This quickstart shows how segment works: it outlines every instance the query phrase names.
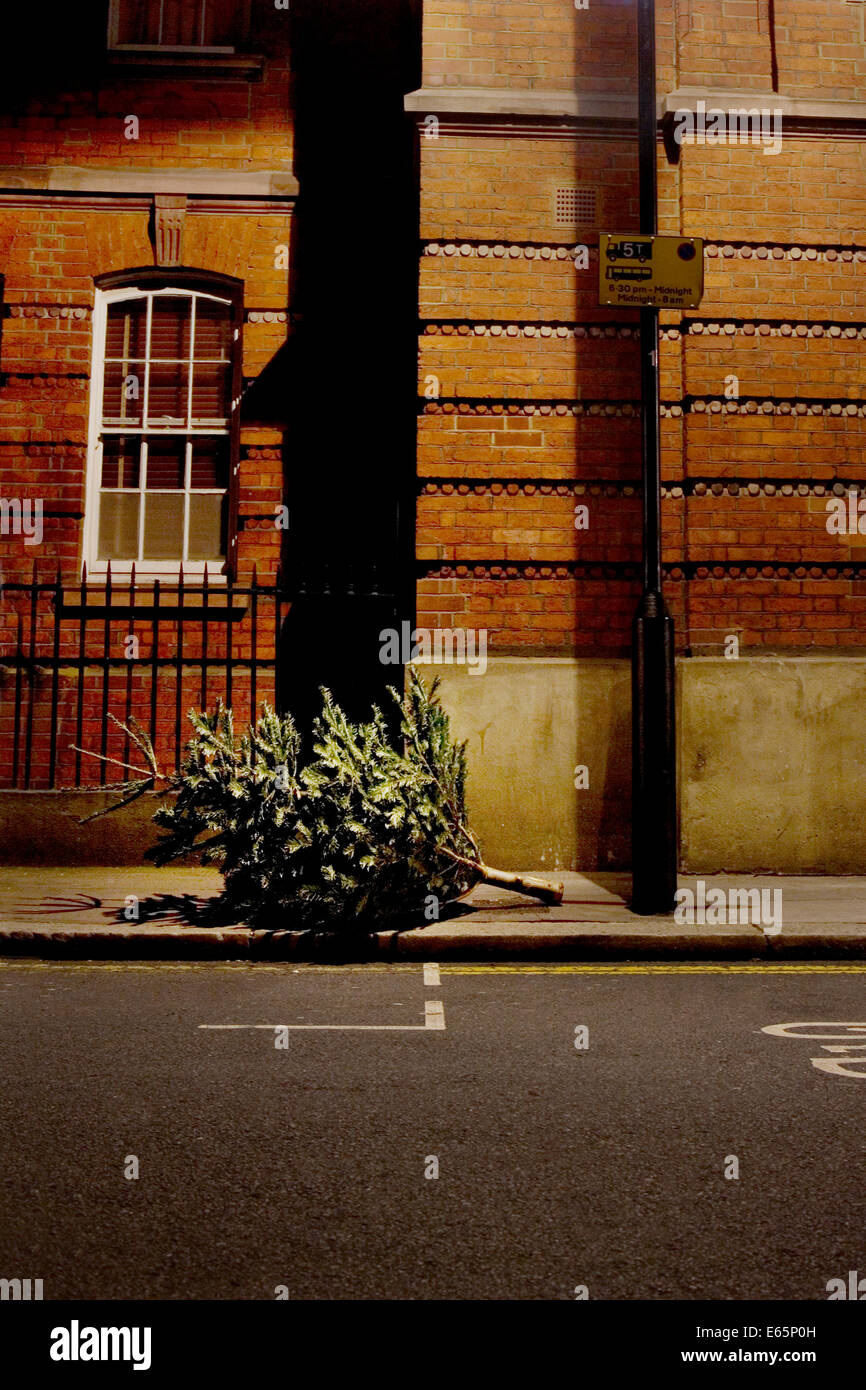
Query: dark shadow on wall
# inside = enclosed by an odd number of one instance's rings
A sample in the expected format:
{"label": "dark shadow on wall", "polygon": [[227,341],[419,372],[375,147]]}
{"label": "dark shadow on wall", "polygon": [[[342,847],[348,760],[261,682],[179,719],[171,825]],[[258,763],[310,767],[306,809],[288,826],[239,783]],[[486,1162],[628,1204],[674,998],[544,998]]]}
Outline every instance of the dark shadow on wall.
{"label": "dark shadow on wall", "polygon": [[[242,405],[243,427],[267,425],[283,428],[282,453],[286,475],[284,498],[290,512],[281,561],[283,582],[292,599],[277,640],[277,707],[291,711],[305,737],[321,707],[321,687],[331,690],[352,719],[368,718],[373,701],[389,712],[395,708],[386,691],[387,684],[402,689],[403,669],[400,665],[383,666],[380,661],[380,632],[399,625],[395,565],[387,549],[377,558],[334,550],[327,517],[328,496],[297,485],[295,468],[304,434],[304,399],[298,384],[306,379],[297,329],[245,392]],[[321,522],[310,513],[315,505],[323,511]],[[309,545],[322,527],[315,549]]]}
{"label": "dark shadow on wall", "polygon": [[103,72],[108,20],[108,0],[81,4],[60,0],[46,0],[45,3],[7,7],[3,17],[3,80],[0,86],[0,113],[18,113],[34,101],[44,101],[50,114],[63,111],[63,93],[96,92]]}
{"label": "dark shadow on wall", "polygon": [[280,650],[281,700],[306,725],[308,712],[319,705],[318,687],[325,683],[354,717],[367,713],[372,699],[382,701],[387,684],[402,684],[402,669],[379,664],[380,630],[414,617],[414,537],[418,236],[418,203],[413,127],[402,106],[405,93],[420,85],[420,0],[295,0],[292,17],[297,176],[301,188],[295,229],[293,374],[285,453],[290,526],[287,541],[287,577],[295,597]]}

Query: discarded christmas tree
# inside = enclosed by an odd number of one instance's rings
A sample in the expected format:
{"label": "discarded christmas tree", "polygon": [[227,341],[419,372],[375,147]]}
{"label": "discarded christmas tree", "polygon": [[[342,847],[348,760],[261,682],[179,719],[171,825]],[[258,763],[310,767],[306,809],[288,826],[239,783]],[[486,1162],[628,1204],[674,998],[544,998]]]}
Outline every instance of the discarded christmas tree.
{"label": "discarded christmas tree", "polygon": [[118,785],[122,795],[114,810],[147,793],[168,792],[173,800],[157,809],[153,819],[165,833],[148,855],[161,865],[191,855],[219,867],[224,877],[226,904],[257,926],[371,930],[388,919],[438,916],[441,908],[479,882],[510,888],[556,904],[562,899],[562,886],[496,870],[484,864],[467,820],[465,797],[467,772],[465,746],[452,740],[448,717],[437,696],[437,681],[429,691],[411,668],[405,697],[391,691],[399,710],[400,740],[394,738],[381,711],[374,709],[369,723],[353,724],[325,691],[322,712],[313,725],[313,758],[300,767],[301,739],[292,718],[265,707],[255,726],[236,739],[231,711],[219,705],[213,714],[190,712],[194,734],[178,773],[161,773],[148,736],[136,723],[123,727],[147,763],[138,776]]}

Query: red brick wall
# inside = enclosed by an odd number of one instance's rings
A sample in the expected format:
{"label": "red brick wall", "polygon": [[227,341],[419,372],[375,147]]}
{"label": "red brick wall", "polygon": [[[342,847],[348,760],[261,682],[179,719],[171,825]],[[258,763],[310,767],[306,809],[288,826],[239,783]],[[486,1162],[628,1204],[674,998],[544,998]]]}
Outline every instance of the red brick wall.
{"label": "red brick wall", "polygon": [[424,7],[424,85],[466,86],[537,90],[572,90],[579,79],[587,91],[618,92],[628,88],[628,72],[634,69],[635,12],[619,0],[592,0],[576,24],[573,6],[557,0],[428,0]]}
{"label": "red brick wall", "polygon": [[[65,607],[80,603],[80,589],[94,278],[111,271],[154,265],[147,196],[87,194],[76,199],[28,190],[0,202],[0,271],[5,276],[0,365],[0,497],[43,499],[44,543],[32,547],[13,534],[0,537],[3,582],[53,584],[59,569]],[[148,172],[165,168],[214,172],[291,171],[294,147],[287,17],[270,6],[255,6],[251,47],[265,58],[258,80],[179,73],[147,77],[121,70],[104,73],[99,87],[44,93],[0,118],[0,165]],[[101,748],[104,690],[108,690],[108,709],[123,718],[132,713],[148,726],[155,691],[159,755],[174,759],[176,701],[185,740],[187,708],[226,695],[226,623],[210,623],[207,655],[212,664],[202,689],[200,670],[186,669],[179,689],[174,662],[181,650],[187,663],[203,656],[201,622],[161,622],[155,651],[151,624],[153,589],[136,594],[136,615],[87,624],[83,673],[74,664],[82,650],[77,621],[66,617],[58,630],[56,690],[52,681],[55,633],[52,594],[40,592],[32,623],[29,593],[6,587],[0,605],[0,785],[48,785],[51,724],[56,732],[55,785],[75,784],[74,741]],[[183,264],[244,281],[243,376],[248,388],[285,343],[291,319],[288,270],[275,267],[275,247],[293,243],[290,205],[252,199],[238,205],[211,196],[205,205],[192,196],[184,223]],[[237,583],[274,583],[284,534],[273,523],[284,489],[281,421],[258,420],[241,410]],[[250,713],[250,659],[258,654],[256,699],[273,698],[275,630],[272,602],[260,599],[254,639],[251,599],[245,595],[246,617],[231,625],[234,702],[239,723]],[[110,725],[105,750],[116,758],[128,752],[123,737]],[[139,658],[124,665],[123,644],[130,631],[140,639]],[[139,119],[138,139],[124,139],[124,120],[131,114]],[[100,764],[84,760],[84,780],[99,781]],[[115,585],[114,608],[129,604],[128,588]],[[178,598],[163,585],[162,606],[177,607]],[[11,660],[17,647],[26,660],[17,677]],[[104,601],[92,583],[86,596],[90,605]],[[211,606],[225,604],[218,591]]]}
{"label": "red brick wall", "polygon": [[772,89],[772,60],[775,53],[779,91],[791,96],[841,100],[862,100],[866,81],[866,53],[863,6],[853,0],[774,0],[775,26],[770,30],[770,0],[656,0],[660,88],[671,90],[678,86],[695,85],[739,90],[768,91]]}
{"label": "red brick wall", "polygon": [[[216,74],[200,75],[191,70],[145,75],[124,69],[100,71],[96,88],[86,79],[76,86],[70,78],[78,68],[72,61],[66,73],[67,85],[41,91],[0,126],[0,166],[59,164],[74,167],[154,168],[159,166],[249,170],[291,167],[293,150],[290,54],[287,15],[268,5],[253,5],[249,49],[266,60],[255,80]],[[135,115],[140,123],[138,139],[125,138],[125,117]]]}
{"label": "red brick wall", "polygon": [[775,0],[777,53],[781,89],[799,97],[813,96],[820,99],[863,100],[866,80],[866,14],[861,3],[836,4],[834,0]]}
{"label": "red brick wall", "polygon": [[[634,315],[598,307],[595,260],[581,273],[572,262],[574,245],[596,242],[597,230],[635,227],[633,151],[629,144],[522,119],[490,116],[477,129],[444,119],[436,141],[420,136],[421,218],[418,469],[419,613],[442,625],[487,626],[491,652],[627,653],[640,552],[640,443]],[[787,131],[780,154],[750,145],[683,144],[676,163],[659,147],[660,231],[706,237],[706,292],[699,310],[664,315],[661,358],[664,558],[681,651],[721,653],[725,635],[737,633],[743,650],[866,649],[864,537],[828,534],[826,504],[833,491],[866,484],[866,138],[814,127]],[[773,30],[767,0],[658,0],[659,94],[687,86],[769,93],[776,78],[783,96],[847,101],[866,98],[863,6],[777,0]],[[604,28],[612,45],[622,41],[625,7],[574,8],[438,0],[425,14],[425,83],[437,85],[604,91],[585,47]],[[558,183],[598,187],[597,227],[560,228],[552,215],[552,190]],[[530,68],[514,72],[516,45],[532,10],[539,38]],[[589,505],[589,530],[574,530],[574,507]],[[482,52],[494,67],[481,77],[470,65]]]}

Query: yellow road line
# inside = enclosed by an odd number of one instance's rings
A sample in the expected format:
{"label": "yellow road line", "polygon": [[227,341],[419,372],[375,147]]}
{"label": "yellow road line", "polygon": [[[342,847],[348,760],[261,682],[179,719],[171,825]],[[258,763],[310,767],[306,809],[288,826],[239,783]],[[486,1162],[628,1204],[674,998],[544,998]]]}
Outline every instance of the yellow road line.
{"label": "yellow road line", "polygon": [[120,961],[49,959],[44,960],[0,958],[0,970],[52,970],[102,972],[158,970],[164,972],[218,971],[232,973],[243,972],[270,973],[302,972],[333,973],[337,972],[390,973],[396,971],[409,971],[418,975],[422,968],[421,962],[407,962],[336,965],[324,965],[300,962],[216,961],[201,960],[189,961]]}
{"label": "yellow road line", "polygon": [[[638,975],[745,974],[866,974],[866,962],[743,962],[721,963],[686,962],[535,964],[451,964],[442,962],[439,967],[441,975],[528,974]],[[419,972],[422,962],[407,962],[331,965],[299,962],[217,961],[133,961],[19,960],[10,958],[0,961],[0,971],[85,971],[89,972],[146,971],[177,972],[205,971],[275,973],[370,973]]]}
{"label": "yellow road line", "polygon": [[275,963],[240,961],[153,961],[49,960],[18,960],[9,958],[0,960],[0,970],[53,970],[98,972],[137,971],[159,970],[163,972],[218,971],[234,973],[239,971],[277,973],[306,970],[324,971],[335,970],[372,970],[410,969],[417,973],[421,964],[386,966],[322,966],[291,962]]}
{"label": "yellow road line", "polygon": [[592,963],[561,965],[453,965],[443,964],[440,968],[443,974],[505,973],[510,974],[571,974],[575,973],[603,975],[622,974],[704,974],[753,973],[785,974],[806,973],[866,973],[866,962],[753,962],[713,963],[692,962],[684,963]]}

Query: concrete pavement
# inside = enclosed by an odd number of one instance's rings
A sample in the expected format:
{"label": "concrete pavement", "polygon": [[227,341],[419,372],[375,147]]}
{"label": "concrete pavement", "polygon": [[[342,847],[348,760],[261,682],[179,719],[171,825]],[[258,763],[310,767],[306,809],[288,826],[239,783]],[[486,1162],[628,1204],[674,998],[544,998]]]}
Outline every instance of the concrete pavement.
{"label": "concrete pavement", "polygon": [[[372,936],[315,942],[290,926],[274,932],[255,931],[220,914],[220,876],[216,870],[197,868],[4,868],[0,888],[0,954],[43,957],[118,958],[427,959],[602,958],[606,957],[757,958],[843,956],[866,959],[866,877],[809,877],[713,875],[700,880],[681,875],[680,884],[694,893],[695,922],[678,923],[673,917],[639,917],[628,909],[629,875],[616,873],[550,874],[566,884],[563,904],[551,908],[519,895],[483,886],[445,911],[439,922],[399,924]],[[732,893],[761,892],[779,918],[769,927],[715,912],[701,906],[719,888],[728,904]]]}

